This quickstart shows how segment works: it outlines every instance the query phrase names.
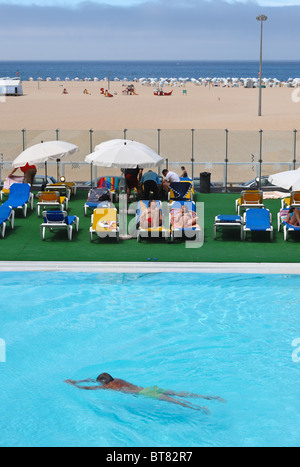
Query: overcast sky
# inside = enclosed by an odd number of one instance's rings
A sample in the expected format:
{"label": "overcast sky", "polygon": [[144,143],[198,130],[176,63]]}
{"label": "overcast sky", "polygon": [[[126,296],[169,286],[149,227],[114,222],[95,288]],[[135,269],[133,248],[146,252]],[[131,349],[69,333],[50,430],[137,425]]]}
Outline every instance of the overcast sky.
{"label": "overcast sky", "polygon": [[0,60],[107,60],[140,60],[145,59],[168,60],[229,60],[257,60],[259,55],[260,26],[255,17],[263,12],[269,18],[264,27],[264,58],[271,60],[299,60],[300,26],[300,0],[263,0],[259,1],[251,0],[147,0],[115,0],[80,2],[68,0],[0,0],[0,35],[1,41]]}

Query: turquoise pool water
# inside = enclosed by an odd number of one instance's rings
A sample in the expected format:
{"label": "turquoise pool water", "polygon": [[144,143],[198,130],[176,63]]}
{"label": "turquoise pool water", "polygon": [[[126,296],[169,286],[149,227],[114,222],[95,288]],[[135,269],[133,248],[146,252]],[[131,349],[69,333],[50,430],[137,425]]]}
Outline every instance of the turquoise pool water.
{"label": "turquoise pool water", "polygon": [[[300,364],[293,361],[293,341],[300,337],[299,314],[300,277],[290,276],[171,274],[166,273],[144,275],[128,274],[14,273],[1,273],[0,339],[6,342],[6,363],[0,363],[0,446],[154,446],[299,446],[300,406],[299,396],[300,378]],[[228,403],[206,402],[212,414],[208,415],[176,405],[144,397],[107,391],[85,391],[63,384],[66,379],[94,378],[102,372],[109,372],[114,376],[144,387],[156,385],[169,389],[222,396]]]}

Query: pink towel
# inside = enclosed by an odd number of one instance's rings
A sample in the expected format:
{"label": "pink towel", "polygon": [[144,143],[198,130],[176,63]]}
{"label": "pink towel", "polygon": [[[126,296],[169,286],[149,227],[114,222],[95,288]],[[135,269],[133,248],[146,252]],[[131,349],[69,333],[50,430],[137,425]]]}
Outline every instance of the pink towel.
{"label": "pink towel", "polygon": [[7,178],[4,183],[3,188],[9,190],[12,184],[13,185],[15,183],[23,183],[24,181],[24,177],[22,176],[14,176],[14,175],[12,176]]}

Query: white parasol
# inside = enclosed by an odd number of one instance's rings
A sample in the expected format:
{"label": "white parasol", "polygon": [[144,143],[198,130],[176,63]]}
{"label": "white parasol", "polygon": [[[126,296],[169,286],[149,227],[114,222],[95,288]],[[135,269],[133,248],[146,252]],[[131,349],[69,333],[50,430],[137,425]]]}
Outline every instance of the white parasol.
{"label": "white parasol", "polygon": [[119,139],[115,139],[102,143],[96,147],[94,152],[85,157],[85,161],[96,166],[126,168],[135,168],[138,166],[144,168],[157,167],[163,164],[164,159],[161,157],[153,150],[149,147],[141,143],[135,141]]}

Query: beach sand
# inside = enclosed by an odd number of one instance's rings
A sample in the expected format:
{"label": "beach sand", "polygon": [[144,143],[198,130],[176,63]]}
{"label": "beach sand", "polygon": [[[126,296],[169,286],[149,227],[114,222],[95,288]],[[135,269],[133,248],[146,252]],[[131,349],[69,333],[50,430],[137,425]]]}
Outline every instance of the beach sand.
{"label": "beach sand", "polygon": [[[83,162],[86,155],[91,152],[90,129],[93,129],[92,147],[109,139],[124,137],[124,129],[128,130],[126,135],[128,139],[134,139],[150,146],[173,164],[172,169],[178,170],[182,161],[189,167],[193,150],[195,162],[199,164],[195,170],[197,177],[200,170],[211,171],[214,181],[223,179],[223,165],[211,167],[210,163],[215,162],[223,163],[225,156],[225,129],[229,129],[229,162],[246,162],[247,166],[229,167],[228,182],[246,181],[256,177],[256,170],[251,164],[252,160],[259,161],[260,141],[259,129],[264,129],[263,162],[275,162],[272,166],[263,168],[265,174],[288,169],[282,162],[292,162],[294,153],[294,128],[300,129],[300,103],[295,103],[292,98],[294,88],[263,88],[263,116],[258,118],[258,89],[196,86],[188,82],[185,87],[165,87],[166,92],[173,90],[172,96],[154,96],[154,88],[134,83],[137,95],[127,95],[122,92],[129,83],[110,82],[110,91],[113,97],[109,98],[100,94],[100,88],[107,88],[107,82],[23,82],[24,97],[7,97],[4,103],[0,103],[0,152],[3,161],[12,161],[23,150],[22,129],[26,129],[26,146],[57,138],[55,130],[59,128],[59,139],[71,142],[79,146],[80,150],[72,159],[73,164],[67,178],[77,180],[89,179],[89,169],[76,166],[76,162]],[[118,171],[101,169],[101,173],[115,175]],[[7,169],[3,167],[2,178],[6,175]],[[68,92],[67,96],[62,93],[65,87]],[[157,129],[161,129],[159,143]],[[88,95],[82,93],[86,87]]]}
{"label": "beach sand", "polygon": [[[1,130],[27,129],[36,130],[56,129],[73,130],[106,130],[141,129],[214,129],[245,130],[292,130],[300,124],[300,103],[296,104],[292,99],[293,88],[263,88],[263,116],[258,118],[258,89],[195,86],[188,82],[185,88],[175,86],[172,97],[154,96],[153,87],[143,86],[139,83],[135,84],[137,96],[128,96],[121,93],[125,88],[121,82],[111,82],[110,89],[111,94],[118,93],[112,98],[107,98],[100,94],[100,87],[107,88],[107,82],[40,82],[38,87],[38,82],[23,82],[24,97],[8,97],[5,104],[1,105]],[[89,95],[82,94],[85,88],[89,91]],[[67,96],[62,94],[64,87],[68,92]],[[166,92],[171,91],[172,87],[165,87]],[[184,88],[188,93],[183,94]]]}

